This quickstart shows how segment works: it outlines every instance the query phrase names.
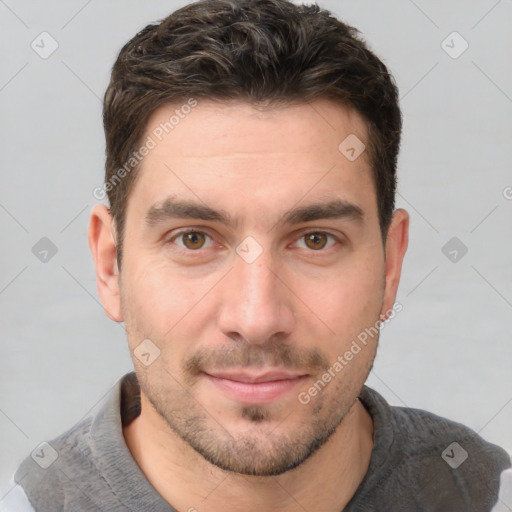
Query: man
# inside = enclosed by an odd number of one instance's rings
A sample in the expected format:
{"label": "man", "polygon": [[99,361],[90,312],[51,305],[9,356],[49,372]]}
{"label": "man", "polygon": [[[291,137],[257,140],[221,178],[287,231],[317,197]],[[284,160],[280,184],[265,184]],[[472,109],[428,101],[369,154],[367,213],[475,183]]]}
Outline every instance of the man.
{"label": "man", "polygon": [[393,209],[401,120],[395,85],[384,64],[369,51],[353,29],[316,6],[297,6],[285,0],[212,0],[184,6],[157,25],[149,25],[124,46],[114,66],[103,106],[107,151],[105,187],[111,208],[98,204],[91,214],[89,237],[101,300],[110,319],[124,323],[136,373],[125,375],[99,412],[44,446],[59,456],[45,469],[27,457],[16,474],[28,510],[131,511],[267,511],[490,511],[499,499],[500,476],[510,467],[510,456],[464,426],[419,410],[390,407],[380,395],[364,385],[376,355],[379,328],[402,309],[395,299],[408,238],[408,213]]}

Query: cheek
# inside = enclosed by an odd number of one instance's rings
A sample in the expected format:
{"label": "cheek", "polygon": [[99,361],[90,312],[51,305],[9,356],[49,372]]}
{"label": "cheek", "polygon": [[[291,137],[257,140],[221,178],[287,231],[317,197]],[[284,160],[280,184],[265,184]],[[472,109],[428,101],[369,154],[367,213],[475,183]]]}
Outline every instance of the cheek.
{"label": "cheek", "polygon": [[148,261],[144,264],[140,264],[127,268],[126,285],[126,290],[130,297],[131,303],[137,306],[137,310],[152,314],[152,312],[159,313],[161,310],[172,297],[172,294],[168,292],[173,288],[174,283],[162,276],[162,270],[159,265],[152,261]]}
{"label": "cheek", "polygon": [[[194,308],[208,290],[209,280],[194,280],[186,279],[180,272],[173,269],[159,259],[148,259],[142,264],[139,260],[136,265],[126,265],[124,269],[122,293],[123,301],[123,312],[131,330],[163,341],[175,337],[186,325],[187,330],[191,328],[191,319],[201,308]],[[192,325],[201,325],[201,322],[192,322]]]}
{"label": "cheek", "polygon": [[311,307],[330,329],[333,341],[337,349],[343,344],[348,342],[366,328],[372,325],[378,320],[382,304],[384,291],[384,266],[375,262],[379,259],[365,259],[360,257],[353,264],[341,266],[326,279],[313,289],[309,283]]}
{"label": "cheek", "polygon": [[373,259],[369,259],[367,264],[363,258],[353,257],[359,260],[352,264],[348,263],[339,266],[337,270],[329,274],[317,288],[314,296],[317,307],[326,314],[341,321],[344,317],[349,318],[371,316],[379,312],[384,290],[384,271],[382,266]]}

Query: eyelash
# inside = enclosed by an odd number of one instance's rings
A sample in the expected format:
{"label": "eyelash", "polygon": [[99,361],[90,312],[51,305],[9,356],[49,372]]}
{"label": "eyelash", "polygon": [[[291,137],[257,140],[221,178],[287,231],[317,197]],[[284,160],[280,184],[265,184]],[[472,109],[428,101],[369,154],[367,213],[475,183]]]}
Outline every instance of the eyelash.
{"label": "eyelash", "polygon": [[[295,239],[295,242],[302,239],[308,235],[313,234],[322,234],[326,235],[336,243],[329,247],[320,249],[316,251],[312,249],[308,250],[312,253],[322,253],[327,251],[336,245],[341,243],[341,240],[333,234],[325,231],[315,230],[310,230],[312,231],[303,232],[299,237]],[[214,238],[207,233],[198,229],[190,229],[190,228],[179,232],[175,234],[169,239],[167,243],[174,243],[175,240],[184,235],[191,233],[198,233],[203,234],[212,240]],[[201,248],[196,250],[185,248],[178,246],[178,251],[190,258],[196,257],[193,253],[202,253],[200,252],[206,248]]]}

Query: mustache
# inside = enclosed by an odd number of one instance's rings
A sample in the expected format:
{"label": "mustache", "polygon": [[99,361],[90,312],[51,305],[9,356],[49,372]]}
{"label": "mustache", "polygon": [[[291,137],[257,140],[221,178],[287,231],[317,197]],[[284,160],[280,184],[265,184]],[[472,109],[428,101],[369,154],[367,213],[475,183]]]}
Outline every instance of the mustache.
{"label": "mustache", "polygon": [[316,348],[309,350],[300,349],[288,344],[276,342],[263,345],[253,345],[245,343],[237,345],[220,347],[215,349],[200,349],[182,363],[182,368],[185,375],[196,376],[208,369],[226,369],[232,367],[254,368],[271,367],[281,367],[294,370],[307,370],[307,373],[316,373],[326,371],[330,366],[327,357]]}

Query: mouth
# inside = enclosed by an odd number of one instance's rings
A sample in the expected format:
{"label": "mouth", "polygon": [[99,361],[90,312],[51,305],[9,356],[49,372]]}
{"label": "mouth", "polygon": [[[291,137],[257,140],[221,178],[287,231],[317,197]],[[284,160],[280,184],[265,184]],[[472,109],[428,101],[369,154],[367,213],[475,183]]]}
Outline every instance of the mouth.
{"label": "mouth", "polygon": [[219,390],[227,397],[237,402],[252,405],[261,405],[273,402],[291,392],[295,388],[301,385],[309,375],[304,373],[290,372],[279,370],[269,370],[262,372],[234,371],[204,372],[204,376],[215,388]]}

